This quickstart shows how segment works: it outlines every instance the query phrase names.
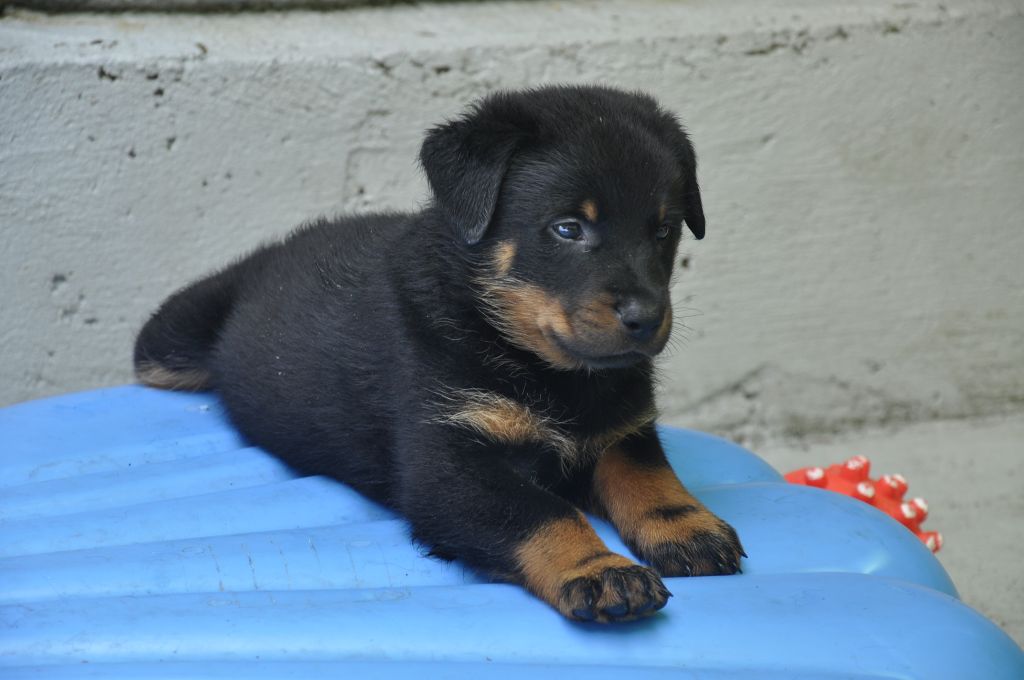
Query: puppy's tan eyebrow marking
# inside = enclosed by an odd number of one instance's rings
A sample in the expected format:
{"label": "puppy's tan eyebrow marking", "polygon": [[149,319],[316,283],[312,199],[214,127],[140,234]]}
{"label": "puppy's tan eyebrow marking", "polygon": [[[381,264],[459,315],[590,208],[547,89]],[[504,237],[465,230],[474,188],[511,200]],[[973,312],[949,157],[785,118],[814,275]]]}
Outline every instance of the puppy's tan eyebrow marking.
{"label": "puppy's tan eyebrow marking", "polygon": [[660,206],[659,211],[658,217],[659,221],[664,221],[667,215],[667,204],[663,202]]}
{"label": "puppy's tan eyebrow marking", "polygon": [[581,204],[580,209],[581,213],[585,216],[587,220],[593,223],[597,221],[599,216],[596,203],[591,199],[587,199]]}

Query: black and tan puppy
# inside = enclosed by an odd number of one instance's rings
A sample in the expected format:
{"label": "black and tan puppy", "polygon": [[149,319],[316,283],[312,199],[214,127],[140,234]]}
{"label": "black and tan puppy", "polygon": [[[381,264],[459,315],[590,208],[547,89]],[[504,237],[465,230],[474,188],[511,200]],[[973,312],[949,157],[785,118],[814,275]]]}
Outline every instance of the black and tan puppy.
{"label": "black and tan puppy", "polygon": [[[136,373],[144,384],[177,389],[216,389],[243,436],[304,472],[337,478],[405,515],[416,538],[436,554],[461,560],[495,577],[518,582],[573,620],[619,621],[650,614],[664,606],[669,594],[658,575],[732,574],[738,570],[742,549],[735,532],[688,493],[669,467],[654,428],[653,359],[666,344],[672,325],[669,284],[684,223],[699,239],[705,228],[691,144],[675,118],[646,96],[597,87],[552,87],[488,96],[465,115],[429,131],[420,155],[434,198],[420,214],[382,214],[316,222],[171,296],[142,329],[135,350]],[[654,569],[609,551],[580,511],[607,516],[633,551]]]}

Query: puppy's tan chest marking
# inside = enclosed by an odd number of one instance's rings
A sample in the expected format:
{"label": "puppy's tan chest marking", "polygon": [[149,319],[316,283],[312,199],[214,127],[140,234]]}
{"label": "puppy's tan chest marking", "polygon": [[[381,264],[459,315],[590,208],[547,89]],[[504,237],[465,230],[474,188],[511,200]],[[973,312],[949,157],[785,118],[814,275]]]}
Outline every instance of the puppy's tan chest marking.
{"label": "puppy's tan chest marking", "polygon": [[550,445],[566,461],[576,461],[584,457],[597,456],[610,446],[653,422],[656,415],[653,410],[643,412],[617,426],[598,433],[583,436],[573,433],[566,423],[546,415],[541,411],[513,399],[484,390],[465,389],[448,392],[439,404],[439,420],[468,429],[492,441],[513,445],[534,443]]}
{"label": "puppy's tan chest marking", "polygon": [[470,430],[495,442],[513,445],[532,443],[546,443],[556,450],[560,456],[570,458],[574,456],[577,449],[576,443],[563,430],[556,421],[515,400],[488,391],[467,389],[447,393],[440,407],[439,420]]}

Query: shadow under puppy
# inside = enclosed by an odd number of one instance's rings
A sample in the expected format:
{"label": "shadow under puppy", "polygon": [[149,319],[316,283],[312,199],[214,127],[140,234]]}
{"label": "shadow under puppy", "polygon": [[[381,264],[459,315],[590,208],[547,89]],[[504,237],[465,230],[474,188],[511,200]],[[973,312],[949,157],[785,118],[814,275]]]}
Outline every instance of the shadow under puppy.
{"label": "shadow under puppy", "polygon": [[[742,548],[733,529],[698,502],[673,475],[656,434],[651,359],[663,349],[671,331],[670,279],[683,224],[701,239],[705,227],[691,144],[675,118],[647,96],[599,87],[549,87],[490,95],[460,117],[430,130],[419,154],[434,196],[426,210],[317,221],[172,295],[143,327],[134,350],[137,376],[145,384],[171,389],[217,389],[233,422],[249,441],[270,451],[301,472],[335,477],[405,515],[416,539],[442,557],[457,558],[497,578],[518,582],[573,620],[620,621],[648,615],[663,607],[670,595],[659,577],[738,572]],[[626,542],[652,569],[608,550],[580,510],[609,518]]]}

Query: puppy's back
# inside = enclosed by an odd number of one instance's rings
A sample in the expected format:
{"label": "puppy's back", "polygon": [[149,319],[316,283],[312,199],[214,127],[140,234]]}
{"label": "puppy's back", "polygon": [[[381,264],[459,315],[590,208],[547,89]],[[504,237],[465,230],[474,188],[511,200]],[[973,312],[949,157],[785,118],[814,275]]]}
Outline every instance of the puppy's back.
{"label": "puppy's back", "polygon": [[303,471],[346,476],[357,486],[377,485],[381,461],[352,461],[348,470],[324,469],[338,462],[323,460],[324,452],[339,447],[377,459],[375,439],[381,419],[389,408],[386,400],[375,398],[372,383],[387,374],[379,369],[393,340],[388,336],[390,324],[373,316],[393,307],[385,265],[396,244],[408,231],[409,217],[398,213],[318,221],[302,227],[280,242],[268,244],[233,264],[178,291],[163,304],[139,333],[135,353],[135,369],[141,381],[157,387],[188,390],[217,389],[232,420],[252,443],[274,451]]}

